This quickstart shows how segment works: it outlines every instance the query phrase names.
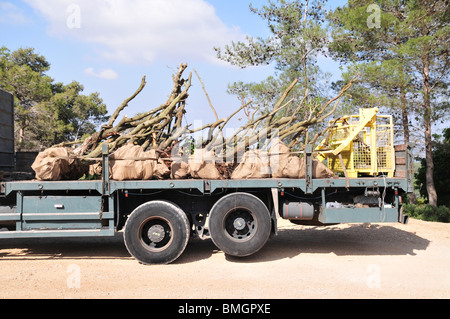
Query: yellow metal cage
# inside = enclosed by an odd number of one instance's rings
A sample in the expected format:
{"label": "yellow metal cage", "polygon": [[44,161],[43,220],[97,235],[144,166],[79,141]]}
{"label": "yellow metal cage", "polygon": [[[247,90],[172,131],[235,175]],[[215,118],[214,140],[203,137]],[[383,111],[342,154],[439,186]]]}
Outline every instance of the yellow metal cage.
{"label": "yellow metal cage", "polygon": [[388,115],[377,115],[378,108],[372,108],[370,109],[359,109],[359,115],[347,115],[335,120],[330,120],[328,132],[325,138],[316,149],[318,152],[318,159],[323,161],[327,160],[328,167],[334,172],[344,172],[350,177],[356,177],[359,175],[375,175],[385,174],[389,177],[393,177],[395,169],[395,153],[393,143],[393,125],[392,116]]}

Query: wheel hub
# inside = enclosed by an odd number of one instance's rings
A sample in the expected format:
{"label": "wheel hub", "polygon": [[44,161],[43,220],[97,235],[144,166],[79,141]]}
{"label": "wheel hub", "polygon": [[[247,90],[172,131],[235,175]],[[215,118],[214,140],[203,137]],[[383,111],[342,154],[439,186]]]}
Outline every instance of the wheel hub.
{"label": "wheel hub", "polygon": [[148,236],[151,241],[155,243],[159,243],[160,242],[164,239],[165,235],[165,231],[163,226],[161,225],[154,225],[150,227],[148,231]]}
{"label": "wheel hub", "polygon": [[240,230],[244,229],[245,225],[246,227],[246,223],[244,219],[245,218],[239,217],[234,220],[233,225],[236,230]]}
{"label": "wheel hub", "polygon": [[249,239],[253,236],[256,231],[256,222],[251,212],[247,210],[243,209],[237,209],[228,213],[224,221],[224,231],[235,240],[245,241]]}

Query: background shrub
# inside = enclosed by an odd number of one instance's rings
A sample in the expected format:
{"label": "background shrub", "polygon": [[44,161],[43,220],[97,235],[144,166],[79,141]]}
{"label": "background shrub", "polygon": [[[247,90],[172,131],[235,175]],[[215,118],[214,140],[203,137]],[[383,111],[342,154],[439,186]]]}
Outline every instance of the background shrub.
{"label": "background shrub", "polygon": [[404,204],[404,214],[417,219],[428,221],[443,222],[447,223],[450,222],[450,210],[447,206],[443,206],[434,207],[428,204],[419,205],[411,204]]}

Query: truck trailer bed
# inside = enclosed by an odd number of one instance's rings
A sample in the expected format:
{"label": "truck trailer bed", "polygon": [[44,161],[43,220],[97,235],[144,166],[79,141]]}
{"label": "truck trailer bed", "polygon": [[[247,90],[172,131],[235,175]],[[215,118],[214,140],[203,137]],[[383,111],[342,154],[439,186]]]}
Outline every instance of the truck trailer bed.
{"label": "truck trailer bed", "polygon": [[[228,254],[247,255],[256,251],[261,247],[252,248],[250,239],[259,238],[259,231],[277,233],[277,218],[284,218],[304,225],[326,225],[340,223],[360,223],[407,222],[402,212],[401,196],[413,190],[411,166],[408,159],[400,170],[408,173],[398,177],[378,176],[374,177],[362,176],[355,178],[340,177],[319,179],[312,178],[311,152],[306,152],[306,177],[299,179],[286,179],[282,178],[205,180],[201,179],[139,180],[116,181],[109,178],[108,169],[100,180],[52,181],[17,181],[0,183],[0,238],[74,237],[89,236],[112,236],[118,231],[125,229],[125,233],[139,232],[138,238],[146,238],[134,243],[135,236],[125,236],[127,247],[132,255],[144,263],[170,262],[179,256],[178,252],[167,257],[161,246],[163,242],[168,251],[178,226],[187,227],[180,236],[207,238],[211,237],[218,247],[225,249],[230,248]],[[108,167],[108,156],[106,151],[103,157],[103,167]],[[145,216],[151,212],[156,215],[140,221],[137,216]],[[187,242],[182,241],[177,249],[183,251]],[[404,156],[410,158],[410,152],[405,149]],[[158,210],[169,211],[158,215]],[[132,224],[142,222],[143,227]],[[153,258],[160,255],[164,258]],[[135,251],[143,248],[143,252]],[[223,218],[222,222],[215,219]]]}

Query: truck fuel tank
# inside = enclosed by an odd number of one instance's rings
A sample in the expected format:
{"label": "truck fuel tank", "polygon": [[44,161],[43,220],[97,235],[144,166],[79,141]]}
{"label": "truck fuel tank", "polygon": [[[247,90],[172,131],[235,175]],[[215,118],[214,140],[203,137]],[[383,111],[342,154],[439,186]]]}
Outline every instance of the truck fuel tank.
{"label": "truck fuel tank", "polygon": [[282,218],[292,220],[312,220],[314,216],[314,205],[310,203],[302,202],[287,202],[287,201],[283,203],[282,208]]}

